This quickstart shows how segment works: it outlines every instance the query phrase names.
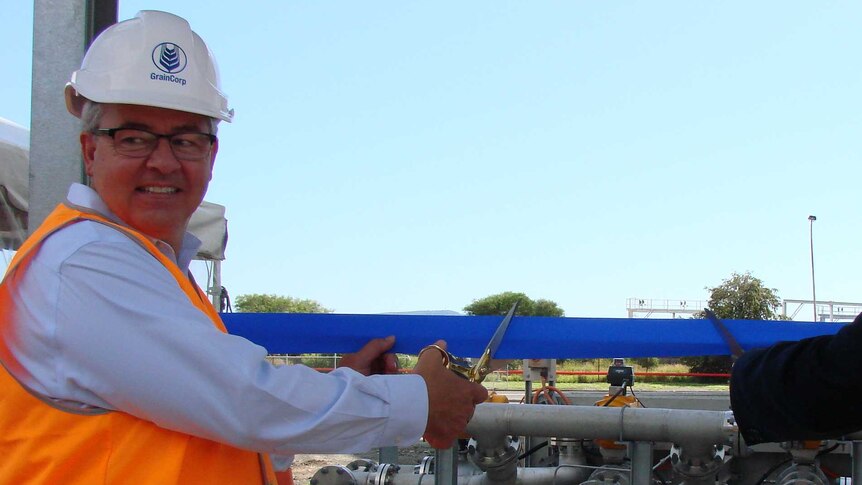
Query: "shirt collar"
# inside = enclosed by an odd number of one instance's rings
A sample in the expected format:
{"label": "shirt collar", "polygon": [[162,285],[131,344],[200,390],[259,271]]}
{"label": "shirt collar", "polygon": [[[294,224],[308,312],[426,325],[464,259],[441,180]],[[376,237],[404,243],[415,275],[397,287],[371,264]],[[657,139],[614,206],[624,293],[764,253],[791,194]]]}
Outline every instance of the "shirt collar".
{"label": "shirt collar", "polygon": [[[82,184],[74,183],[70,187],[67,197],[68,202],[73,205],[91,210],[122,226],[131,227],[114,214],[110,210],[95,190]],[[175,260],[179,268],[187,270],[202,243],[199,239],[187,231],[183,238],[179,254],[175,254],[172,247],[164,241],[147,236],[163,254]]]}

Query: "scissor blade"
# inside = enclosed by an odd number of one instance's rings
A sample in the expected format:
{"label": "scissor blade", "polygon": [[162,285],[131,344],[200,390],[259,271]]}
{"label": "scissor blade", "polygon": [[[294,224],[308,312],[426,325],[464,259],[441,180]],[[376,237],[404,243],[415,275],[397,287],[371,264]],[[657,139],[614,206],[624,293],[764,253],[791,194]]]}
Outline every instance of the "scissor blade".
{"label": "scissor blade", "polygon": [[722,321],[709,309],[704,309],[704,313],[722,337],[725,342],[728,346],[731,353],[734,358],[737,358],[743,354],[743,349],[732,334],[726,327]]}
{"label": "scissor blade", "polygon": [[489,359],[494,359],[498,348],[517,309],[520,302],[521,301],[517,299],[503,320],[497,328],[485,350],[485,354],[487,354]]}

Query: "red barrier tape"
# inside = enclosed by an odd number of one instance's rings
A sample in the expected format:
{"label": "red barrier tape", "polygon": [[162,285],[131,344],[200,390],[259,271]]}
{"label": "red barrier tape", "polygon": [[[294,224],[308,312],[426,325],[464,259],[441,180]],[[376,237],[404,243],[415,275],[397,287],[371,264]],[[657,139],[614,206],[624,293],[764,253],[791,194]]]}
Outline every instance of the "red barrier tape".
{"label": "red barrier tape", "polygon": [[[636,377],[699,377],[722,378],[730,378],[730,374],[724,373],[703,373],[681,372],[637,372]],[[607,371],[556,371],[556,374],[560,375],[607,376]],[[504,374],[519,375],[523,374],[523,370],[510,370],[508,371],[496,371],[495,374]],[[321,372],[328,372],[333,370],[333,368],[314,368]],[[404,373],[411,372],[406,369],[399,369],[399,372]]]}

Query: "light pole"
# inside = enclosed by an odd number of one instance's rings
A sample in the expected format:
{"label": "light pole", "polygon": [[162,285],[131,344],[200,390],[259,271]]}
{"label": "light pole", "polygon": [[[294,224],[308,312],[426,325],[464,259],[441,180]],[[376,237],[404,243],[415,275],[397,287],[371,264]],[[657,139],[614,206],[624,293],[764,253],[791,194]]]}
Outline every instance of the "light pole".
{"label": "light pole", "polygon": [[811,268],[812,290],[812,297],[813,309],[814,321],[817,321],[816,299],[815,282],[814,260],[813,241],[813,222],[816,220],[816,216],[812,215],[809,215],[808,218],[810,225],[810,248]]}

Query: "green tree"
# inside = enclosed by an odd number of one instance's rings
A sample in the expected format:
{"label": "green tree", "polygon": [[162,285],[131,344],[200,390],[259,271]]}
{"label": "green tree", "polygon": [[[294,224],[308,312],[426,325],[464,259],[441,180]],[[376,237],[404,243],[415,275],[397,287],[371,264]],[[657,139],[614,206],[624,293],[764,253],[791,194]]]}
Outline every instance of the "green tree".
{"label": "green tree", "polygon": [[556,302],[546,299],[532,300],[526,294],[518,292],[505,292],[485,297],[474,301],[462,309],[469,315],[505,315],[510,309],[516,300],[521,300],[516,314],[523,316],[545,316],[560,317],[564,315],[563,309],[559,308]]}
{"label": "green tree", "polygon": [[660,362],[659,358],[653,357],[645,357],[643,358],[637,358],[633,359],[635,363],[648,371],[650,371],[655,368],[659,366]]}
{"label": "green tree", "polygon": [[319,302],[309,299],[302,299],[285,296],[280,296],[272,294],[247,294],[236,297],[235,305],[238,311],[249,313],[332,313],[333,310],[323,307]]}
{"label": "green tree", "polygon": [[[720,318],[758,320],[777,320],[782,318],[778,312],[781,302],[776,289],[765,287],[763,282],[749,273],[739,274],[734,272],[730,278],[723,281],[721,285],[713,288],[705,288],[711,292],[708,304],[709,308]],[[698,318],[703,318],[702,311]]]}
{"label": "green tree", "polygon": [[[711,292],[707,307],[722,319],[773,320],[785,319],[778,312],[781,302],[776,289],[766,287],[762,280],[753,276],[749,273],[741,274],[735,272],[715,288],[705,288]],[[684,364],[689,366],[692,372],[717,373],[729,373],[732,363],[730,356],[707,356],[703,357],[687,357],[680,359]],[[693,318],[705,318],[704,312],[697,312]]]}

